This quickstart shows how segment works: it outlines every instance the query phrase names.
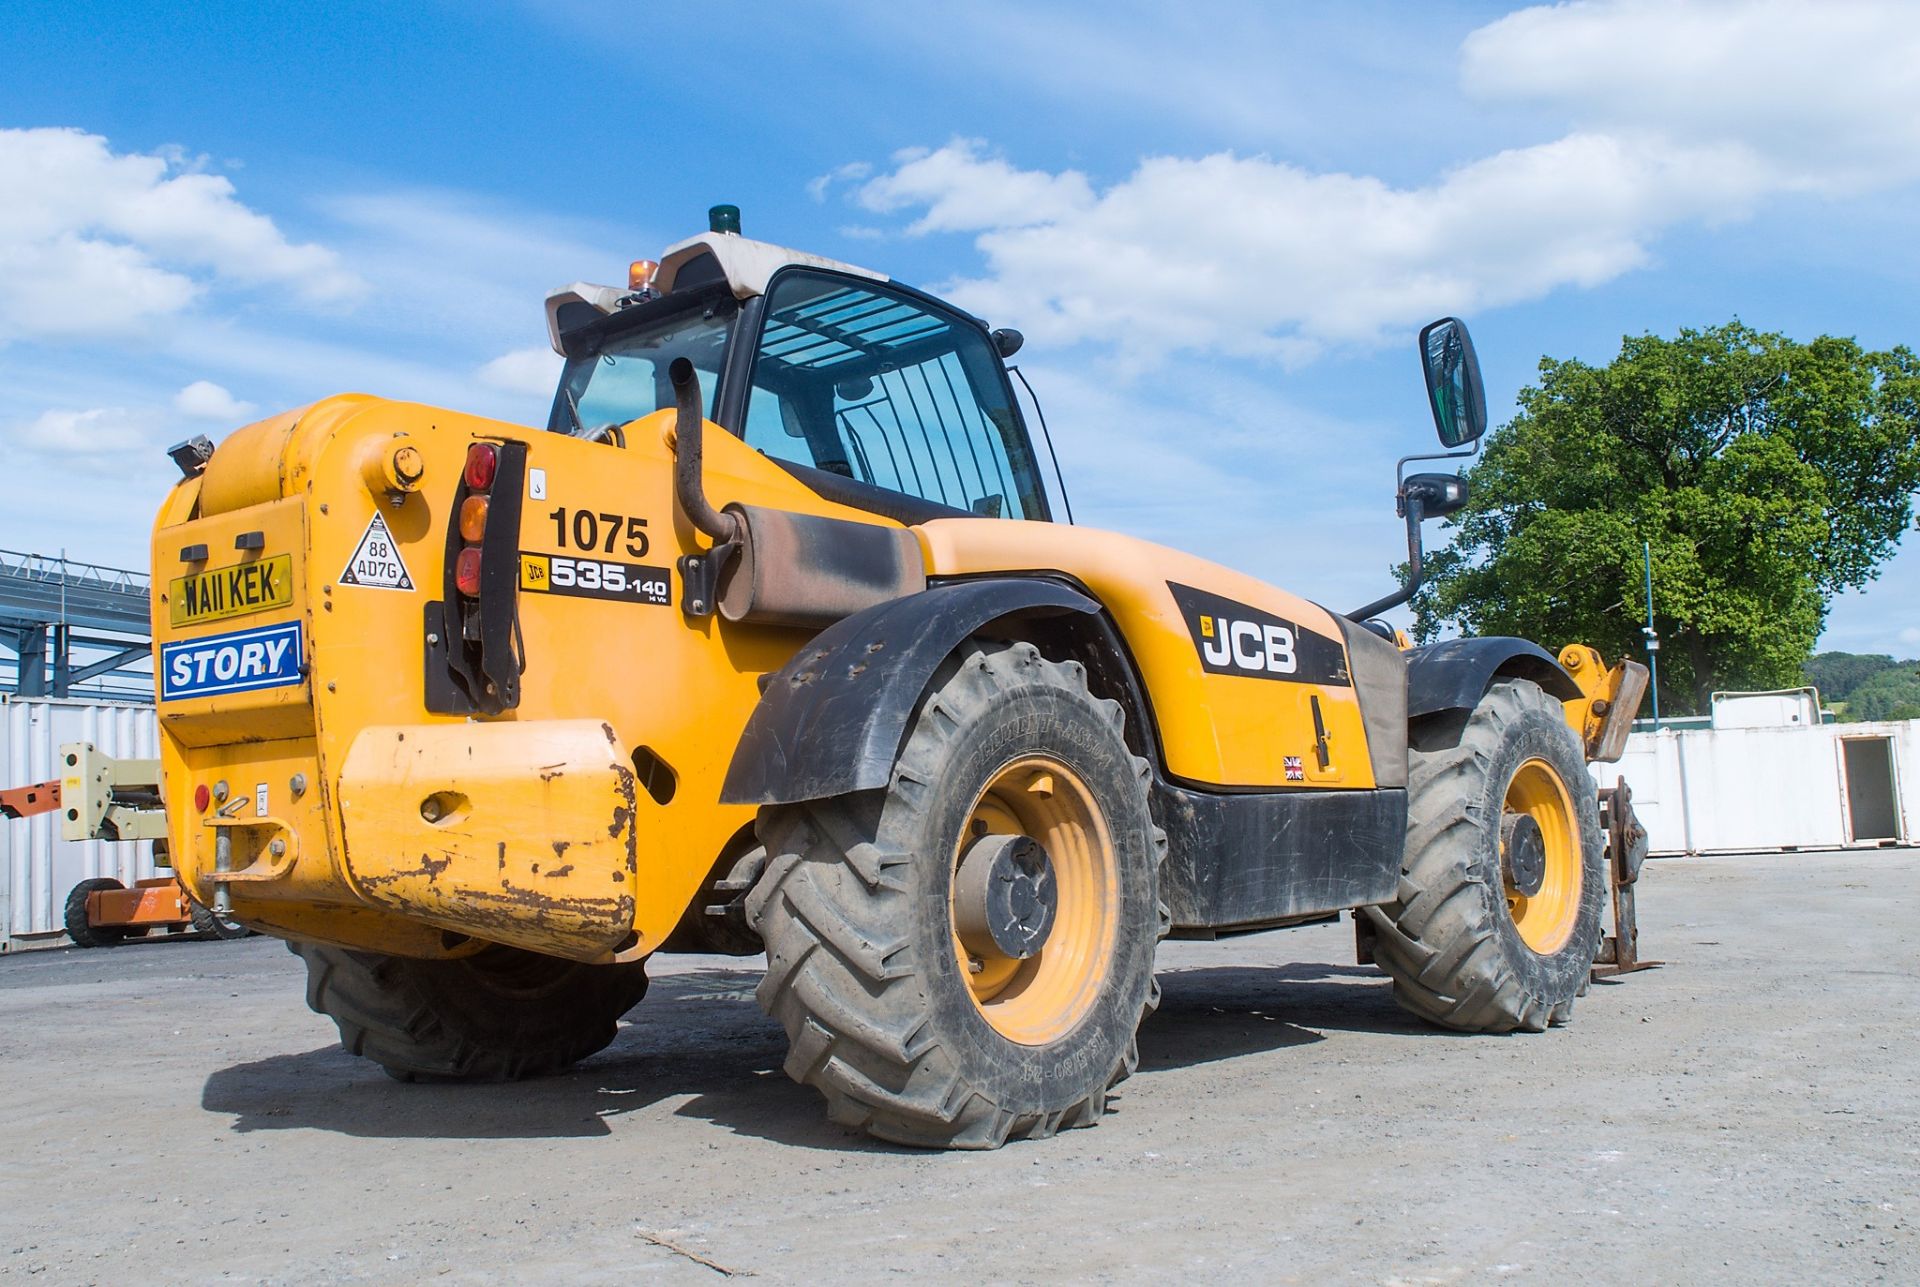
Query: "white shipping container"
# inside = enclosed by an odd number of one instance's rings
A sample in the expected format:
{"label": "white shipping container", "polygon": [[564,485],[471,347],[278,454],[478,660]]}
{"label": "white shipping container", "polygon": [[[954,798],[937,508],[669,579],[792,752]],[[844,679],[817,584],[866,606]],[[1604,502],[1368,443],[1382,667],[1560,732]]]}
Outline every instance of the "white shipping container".
{"label": "white shipping container", "polygon": [[[65,900],[76,883],[91,877],[112,877],[127,885],[156,875],[151,842],[62,841],[57,814],[50,813],[17,820],[0,820],[0,951],[14,950],[62,933]],[[17,788],[61,777],[60,746],[70,742],[89,742],[108,755],[123,758],[154,758],[158,756],[155,711],[151,705],[97,700],[33,698],[0,694],[0,785]]]}
{"label": "white shipping container", "polygon": [[1920,842],[1913,828],[1920,823],[1920,721],[1672,730],[1632,733],[1620,763],[1592,765],[1595,778],[1604,787],[1623,776],[1632,788],[1634,809],[1647,829],[1653,854],[1687,854],[1904,845]]}

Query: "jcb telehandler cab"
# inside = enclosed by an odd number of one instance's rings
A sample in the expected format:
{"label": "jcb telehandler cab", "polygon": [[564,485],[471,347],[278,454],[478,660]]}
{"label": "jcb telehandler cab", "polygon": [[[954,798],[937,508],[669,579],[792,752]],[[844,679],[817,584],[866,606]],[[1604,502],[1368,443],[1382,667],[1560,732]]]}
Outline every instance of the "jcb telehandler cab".
{"label": "jcb telehandler cab", "polygon": [[[154,530],[157,690],[175,865],[194,897],[289,944],[309,963],[311,1005],[336,1020],[345,1046],[401,1076],[503,1079],[550,1073],[602,1048],[645,989],[645,958],[672,949],[767,954],[759,999],[790,1036],[787,1072],[823,1093],[836,1120],[916,1145],[989,1146],[1095,1121],[1136,1060],[1135,1031],[1153,1004],[1156,942],[1300,924],[1352,909],[1402,1004],[1437,1024],[1489,1032],[1565,1023],[1593,963],[1606,882],[1589,759],[1618,755],[1645,671],[1514,639],[1466,639],[1415,649],[1367,617],[1410,591],[1344,616],[1210,561],[1113,533],[1058,523],[1006,370],[1020,339],[870,271],[746,239],[723,207],[714,228],[634,267],[627,288],[576,284],[548,298],[551,341],[566,363],[545,431],[367,395],[340,395],[174,452],[184,471]],[[1449,319],[1421,337],[1433,409],[1447,446],[1476,440],[1487,418],[1466,328]],[[1399,489],[1418,567],[1419,521],[1461,503],[1460,479],[1425,473]]]}

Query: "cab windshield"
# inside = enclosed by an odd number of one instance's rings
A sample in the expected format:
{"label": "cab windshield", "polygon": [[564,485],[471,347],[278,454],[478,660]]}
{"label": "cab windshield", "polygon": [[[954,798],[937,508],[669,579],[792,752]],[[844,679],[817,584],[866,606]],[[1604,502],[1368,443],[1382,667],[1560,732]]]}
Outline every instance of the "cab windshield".
{"label": "cab windshield", "polygon": [[713,419],[722,361],[738,308],[737,301],[725,290],[706,292],[634,325],[600,337],[589,349],[567,360],[548,424],[551,431],[587,437],[609,424],[620,425],[674,405],[674,394],[666,371],[675,358],[688,357],[700,374],[708,419]]}

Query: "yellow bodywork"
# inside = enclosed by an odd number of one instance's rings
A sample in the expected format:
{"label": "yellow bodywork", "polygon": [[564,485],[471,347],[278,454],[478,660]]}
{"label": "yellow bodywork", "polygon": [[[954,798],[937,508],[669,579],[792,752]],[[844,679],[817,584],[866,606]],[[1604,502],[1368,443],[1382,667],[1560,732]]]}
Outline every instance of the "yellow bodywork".
{"label": "yellow bodywork", "polygon": [[[1086,586],[1118,622],[1151,698],[1167,769],[1175,776],[1197,783],[1243,787],[1371,787],[1375,785],[1354,687],[1284,682],[1205,672],[1167,583],[1189,584],[1292,621],[1323,638],[1338,641],[1342,633],[1327,610],[1252,578],[1189,555],[1111,532],[1038,523],[957,519],[932,521],[918,527],[930,577],[986,572],[1064,572]],[[1331,761],[1323,770],[1313,752],[1315,737],[1310,702],[1320,698]],[[1288,783],[1283,761],[1290,755],[1303,761],[1304,779]]]}
{"label": "yellow bodywork", "polygon": [[[619,447],[412,404],[347,394],[237,430],[216,452],[203,475],[174,489],[155,526],[153,628],[162,671],[176,663],[166,649],[234,631],[297,623],[304,669],[295,683],[212,696],[160,697],[163,762],[175,870],[203,903],[226,883],[239,919],[270,932],[403,955],[454,956],[494,941],[581,960],[632,960],[660,947],[718,864],[749,846],[753,807],[718,804],[722,783],[765,676],[811,638],[809,631],[683,615],[677,558],[705,548],[672,498],[671,411],[633,422]],[[1341,631],[1331,614],[1288,593],[1200,559],[1116,534],[1039,523],[951,518],[916,528],[928,577],[1034,572],[1071,578],[1101,602],[1118,626],[1148,692],[1166,769],[1191,784],[1278,789],[1375,786],[1356,690],[1349,683],[1279,683],[1203,669],[1168,582],[1190,586],[1293,622],[1345,665]],[[447,596],[450,510],[470,443],[511,439],[529,446],[520,534],[524,670],[518,707],[496,718],[431,714],[425,702],[427,603]],[[541,568],[577,551],[569,519],[586,510],[620,531],[617,557],[665,570],[670,604],[541,594]],[[704,475],[710,497],[870,523],[889,521],[824,499],[731,434],[710,426]],[[368,550],[393,555],[404,584],[347,575]]]}
{"label": "yellow bodywork", "polygon": [[[428,713],[424,697],[423,605],[443,596],[450,505],[472,440],[525,440],[548,499],[525,501],[520,544],[529,553],[560,552],[552,509],[587,510],[644,519],[646,563],[665,567],[704,544],[673,512],[669,412],[631,425],[625,450],[422,406],[345,395],[242,429],[222,444],[202,477],[179,485],[161,513],[154,537],[155,584],[257,558],[290,556],[296,593],[290,606],[175,628],[166,591],[153,602],[156,647],[187,640],[285,621],[301,622],[310,674],[298,685],[159,703],[176,869],[200,899],[213,901],[216,829],[229,828],[235,915],[265,930],[402,954],[431,956],[474,950],[469,936],[581,959],[639,956],[660,946],[717,858],[752,823],[753,809],[715,803],[739,732],[759,698],[758,676],[779,666],[808,636],[805,632],[684,618],[676,607],[527,594],[520,614],[527,662],[519,707],[493,721]],[[711,433],[706,470],[712,491],[815,514],[873,520],[821,499],[727,433]],[[413,590],[340,584],[376,512],[390,533]],[[672,772],[668,800],[636,787],[630,755],[644,746]],[[424,819],[419,784],[464,795],[473,805],[463,821]],[[401,447],[415,454],[418,474],[405,492],[383,466]],[[237,813],[194,809],[194,787],[222,788]],[[211,554],[205,564],[186,564],[181,552],[202,544]],[[237,551],[237,537],[263,532],[259,551]],[[491,737],[487,724],[513,726],[513,736]]]}
{"label": "yellow bodywork", "polygon": [[1581,737],[1586,757],[1593,761],[1610,762],[1620,759],[1631,724],[1648,686],[1648,669],[1639,663],[1624,658],[1609,670],[1597,650],[1585,644],[1571,644],[1562,649],[1558,661],[1580,691],[1580,695],[1563,703],[1567,723]]}

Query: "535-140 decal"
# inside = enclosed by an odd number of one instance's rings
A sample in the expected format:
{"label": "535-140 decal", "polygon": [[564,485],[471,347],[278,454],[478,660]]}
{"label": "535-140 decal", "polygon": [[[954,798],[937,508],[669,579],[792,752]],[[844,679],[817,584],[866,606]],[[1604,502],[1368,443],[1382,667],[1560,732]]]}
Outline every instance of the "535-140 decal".
{"label": "535-140 decal", "polygon": [[519,586],[522,591],[665,606],[671,604],[670,571],[661,567],[569,555],[521,551]]}

